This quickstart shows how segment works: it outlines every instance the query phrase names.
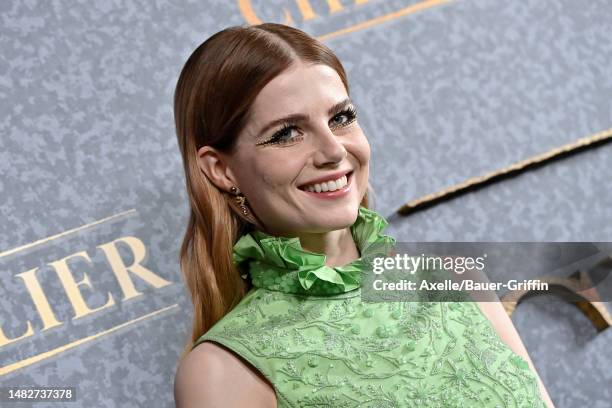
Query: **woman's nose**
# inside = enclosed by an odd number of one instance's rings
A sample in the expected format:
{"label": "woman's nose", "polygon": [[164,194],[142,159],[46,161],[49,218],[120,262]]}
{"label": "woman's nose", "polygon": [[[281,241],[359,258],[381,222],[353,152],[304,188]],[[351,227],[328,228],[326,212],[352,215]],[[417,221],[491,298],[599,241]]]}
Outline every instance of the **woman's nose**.
{"label": "woman's nose", "polygon": [[316,150],[314,158],[315,165],[320,166],[324,165],[330,162],[335,163],[340,163],[347,155],[347,151],[340,139],[328,127],[317,132],[315,139],[316,139]]}

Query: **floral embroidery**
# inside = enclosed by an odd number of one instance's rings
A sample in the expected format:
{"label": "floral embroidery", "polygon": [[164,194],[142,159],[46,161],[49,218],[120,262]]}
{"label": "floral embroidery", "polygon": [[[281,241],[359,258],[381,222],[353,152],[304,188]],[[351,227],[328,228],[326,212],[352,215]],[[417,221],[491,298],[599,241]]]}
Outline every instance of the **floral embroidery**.
{"label": "floral embroidery", "polygon": [[[503,344],[476,304],[470,302],[417,304],[413,302],[401,304],[402,314],[398,320],[390,316],[398,310],[398,303],[368,304],[361,302],[360,290],[353,291],[354,296],[346,298],[327,297],[324,301],[263,289],[256,289],[198,341],[213,340],[225,345],[252,363],[268,378],[277,390],[279,407],[472,407],[543,407],[535,377],[528,368],[527,363]],[[364,310],[371,310],[369,318]]]}
{"label": "floral embroidery", "polygon": [[[360,276],[352,269],[367,258],[367,242],[380,242],[384,250],[395,241],[380,234],[387,222],[372,211],[362,208],[358,220],[351,229],[362,256],[357,262],[330,271],[324,270],[324,257],[302,250],[297,239],[276,239],[247,235],[238,242],[234,256],[238,263],[248,261],[255,286],[240,303],[196,342],[213,341],[223,344],[244,358],[270,380],[276,390],[278,408],[331,407],[352,408],[461,407],[544,408],[536,379],[526,362],[502,342],[475,302],[388,302],[366,303],[361,298]],[[356,283],[357,289],[349,290]]]}

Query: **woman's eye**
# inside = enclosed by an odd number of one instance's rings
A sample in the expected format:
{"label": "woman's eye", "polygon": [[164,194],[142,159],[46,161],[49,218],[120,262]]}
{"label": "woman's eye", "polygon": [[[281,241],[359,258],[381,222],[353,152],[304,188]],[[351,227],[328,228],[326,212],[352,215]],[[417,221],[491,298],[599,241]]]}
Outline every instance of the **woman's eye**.
{"label": "woman's eye", "polygon": [[[287,123],[285,125],[266,141],[256,144],[256,146],[275,144],[284,145],[292,144],[301,141],[304,137],[298,130],[297,124]],[[357,114],[353,107],[350,107],[336,114],[330,121],[330,126],[333,128],[341,128],[349,125],[357,119]]]}
{"label": "woman's eye", "polygon": [[271,141],[273,143],[277,143],[282,144],[291,143],[295,141],[299,138],[300,134],[295,127],[287,127],[277,132]]}
{"label": "woman's eye", "polygon": [[268,141],[263,142],[257,145],[280,144],[287,144],[296,142],[300,140],[302,136],[297,131],[297,126],[285,126],[280,130],[273,135]]}
{"label": "woman's eye", "polygon": [[342,112],[341,112],[333,118],[332,117],[331,124],[333,126],[345,126],[353,122],[356,118],[356,113],[353,109],[349,109]]}
{"label": "woman's eye", "polygon": [[291,127],[290,128],[286,128],[278,132],[275,139],[278,141],[283,141],[290,140],[291,138],[292,132],[296,130],[295,128]]}
{"label": "woman's eye", "polygon": [[[337,125],[341,125],[347,121],[348,121],[348,118],[343,114],[339,115],[338,115],[332,119],[332,124]],[[346,121],[345,121],[341,119],[346,119]]]}

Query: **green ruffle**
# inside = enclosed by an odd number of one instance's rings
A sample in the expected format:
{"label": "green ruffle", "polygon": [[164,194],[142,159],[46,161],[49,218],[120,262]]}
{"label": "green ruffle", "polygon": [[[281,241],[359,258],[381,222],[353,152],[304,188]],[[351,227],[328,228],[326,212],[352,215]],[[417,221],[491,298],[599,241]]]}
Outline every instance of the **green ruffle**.
{"label": "green ruffle", "polygon": [[330,267],[325,265],[326,255],[303,250],[298,236],[293,238],[272,236],[256,230],[242,236],[233,247],[233,259],[236,266],[248,261],[253,286],[288,293],[320,295],[335,294],[355,290],[361,286],[362,272],[366,266],[370,265],[373,257],[387,255],[396,242],[393,237],[381,234],[389,223],[375,211],[360,206],[355,223],[349,228],[360,253],[360,258],[342,266]]}

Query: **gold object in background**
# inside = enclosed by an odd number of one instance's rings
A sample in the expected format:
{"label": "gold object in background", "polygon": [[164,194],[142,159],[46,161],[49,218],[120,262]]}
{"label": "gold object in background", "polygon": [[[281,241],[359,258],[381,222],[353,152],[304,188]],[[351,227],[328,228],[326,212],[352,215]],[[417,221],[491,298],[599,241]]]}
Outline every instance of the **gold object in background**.
{"label": "gold object in background", "polygon": [[541,165],[553,159],[559,159],[578,152],[588,148],[592,148],[606,143],[612,141],[612,128],[606,130],[564,145],[546,152],[513,164],[504,168],[494,171],[483,176],[471,178],[465,181],[445,189],[408,202],[396,211],[401,215],[407,215],[421,209],[427,208],[444,200],[452,198],[460,194],[480,188],[490,183],[526,170],[529,168]]}
{"label": "gold object in background", "polygon": [[[582,271],[578,271],[566,278],[552,277],[544,277],[538,278],[541,282],[545,282],[549,284],[550,291],[545,293],[553,292],[560,295],[561,297],[569,295],[572,299],[579,298],[579,301],[570,301],[574,304],[581,310],[592,323],[599,332],[603,331],[612,326],[612,317],[609,312],[605,303],[601,301],[597,288],[597,282],[593,282],[588,272]],[[523,300],[529,297],[536,296],[543,292],[531,290],[518,290],[505,293],[501,298],[504,308],[510,317],[519,303]],[[598,263],[592,269],[601,268],[606,270],[608,276],[612,269],[612,258],[608,257]]]}

